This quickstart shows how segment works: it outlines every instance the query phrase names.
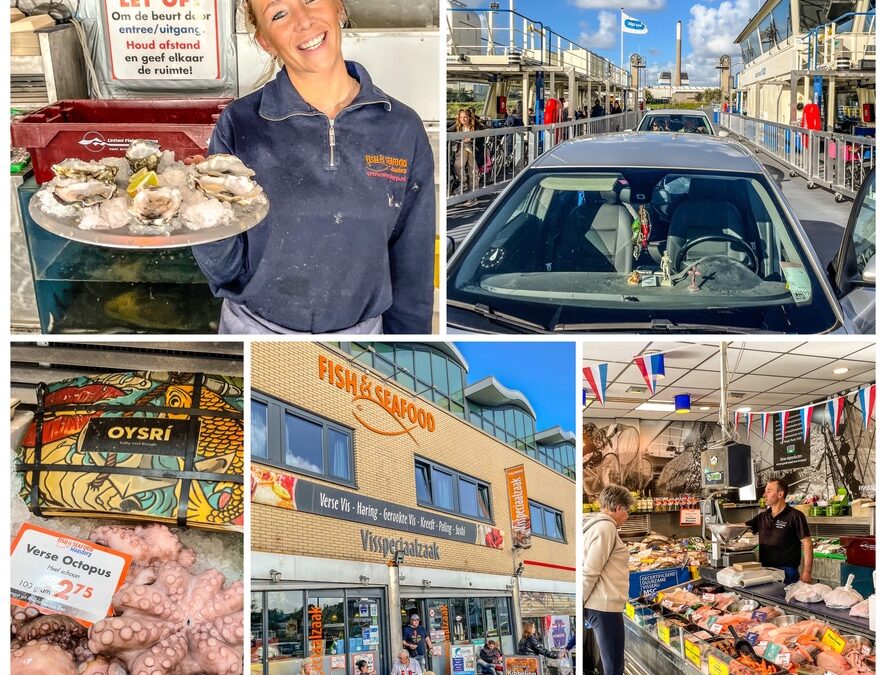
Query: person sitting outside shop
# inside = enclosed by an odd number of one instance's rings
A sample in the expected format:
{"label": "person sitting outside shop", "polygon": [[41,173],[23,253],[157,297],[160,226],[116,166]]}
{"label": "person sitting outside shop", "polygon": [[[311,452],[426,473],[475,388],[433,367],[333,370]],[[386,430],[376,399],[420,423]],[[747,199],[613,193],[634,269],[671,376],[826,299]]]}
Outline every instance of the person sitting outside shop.
{"label": "person sitting outside shop", "polygon": [[517,648],[518,655],[525,656],[543,656],[553,659],[560,657],[558,652],[546,649],[536,633],[536,626],[530,622],[523,622],[523,632]]}
{"label": "person sitting outside shop", "polygon": [[496,675],[496,665],[501,665],[502,661],[502,653],[494,639],[489,639],[479,653],[477,662],[479,667],[479,671],[481,675]]}
{"label": "person sitting outside shop", "polygon": [[408,650],[404,649],[398,653],[398,659],[395,663],[391,671],[391,675],[422,675],[423,671],[419,663],[415,658],[411,658]]}

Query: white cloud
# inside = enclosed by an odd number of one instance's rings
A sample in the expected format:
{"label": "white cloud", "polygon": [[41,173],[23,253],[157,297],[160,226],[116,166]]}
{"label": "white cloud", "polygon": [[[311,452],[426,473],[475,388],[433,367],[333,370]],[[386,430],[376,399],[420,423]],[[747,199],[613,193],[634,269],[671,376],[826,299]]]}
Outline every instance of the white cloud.
{"label": "white cloud", "polygon": [[583,22],[579,25],[582,29],[577,42],[591,51],[598,51],[611,48],[616,45],[618,33],[618,21],[615,13],[605,11],[598,14],[598,28],[596,32],[592,33],[587,30],[587,24]]}
{"label": "white cloud", "polygon": [[[733,57],[733,64],[740,63],[740,48],[734,42],[739,33],[758,10],[757,0],[724,0],[713,6],[696,4],[691,7],[688,28],[688,44],[692,52],[686,53],[686,41],[684,46],[683,70],[688,73],[691,86],[719,86],[719,71],[715,70],[721,55],[728,54]],[[669,69],[674,70],[676,65],[671,64]]]}
{"label": "white cloud", "polygon": [[616,9],[623,8],[626,10],[646,10],[651,11],[663,9],[665,5],[665,0],[572,0],[572,4],[581,9]]}

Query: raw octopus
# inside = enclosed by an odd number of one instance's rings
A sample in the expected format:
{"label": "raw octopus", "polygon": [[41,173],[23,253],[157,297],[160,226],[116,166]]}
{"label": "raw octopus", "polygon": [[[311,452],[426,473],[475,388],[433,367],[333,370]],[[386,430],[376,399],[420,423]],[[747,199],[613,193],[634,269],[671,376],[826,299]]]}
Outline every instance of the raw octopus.
{"label": "raw octopus", "polygon": [[134,558],[127,580],[114,596],[112,605],[117,615],[97,622],[89,630],[67,616],[41,614],[36,607],[12,608],[11,627],[11,675],[231,675],[242,672],[243,615],[243,581],[231,583],[225,588],[225,577],[217,570],[211,569],[197,575],[190,572],[197,558],[192,550],[182,545],[177,535],[161,524],[131,527],[106,526],[97,528],[89,535],[91,541],[128,553]]}
{"label": "raw octopus", "polygon": [[243,584],[240,580],[224,588],[225,578],[218,570],[209,570],[199,575],[193,575],[178,562],[167,562],[156,568],[155,580],[141,578],[136,582],[126,584],[114,595],[113,606],[117,616],[99,621],[90,628],[89,647],[94,653],[120,658],[126,665],[130,675],[218,675],[239,673],[242,669],[243,609]]}

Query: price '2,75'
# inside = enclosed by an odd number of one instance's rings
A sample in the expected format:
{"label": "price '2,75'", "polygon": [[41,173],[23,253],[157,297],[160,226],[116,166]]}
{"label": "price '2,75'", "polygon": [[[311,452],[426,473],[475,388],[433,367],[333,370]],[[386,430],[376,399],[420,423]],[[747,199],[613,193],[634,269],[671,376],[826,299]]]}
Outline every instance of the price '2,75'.
{"label": "price '2,75'", "polygon": [[60,590],[53,594],[53,597],[57,597],[63,600],[69,600],[71,595],[79,595],[87,599],[92,597],[93,591],[93,587],[77,583],[77,584],[65,579],[60,581],[61,590]]}

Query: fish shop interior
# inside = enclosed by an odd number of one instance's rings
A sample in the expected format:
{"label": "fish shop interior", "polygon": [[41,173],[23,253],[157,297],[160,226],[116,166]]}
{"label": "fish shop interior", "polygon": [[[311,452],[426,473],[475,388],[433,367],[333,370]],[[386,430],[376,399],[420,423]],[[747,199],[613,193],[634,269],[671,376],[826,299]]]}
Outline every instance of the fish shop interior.
{"label": "fish shop interior", "polygon": [[[583,504],[585,568],[599,569],[615,550],[594,549],[594,523],[611,512],[608,486],[624,486],[634,497],[625,521],[615,523],[629,554],[628,593],[623,609],[626,673],[687,673],[796,673],[802,675],[875,673],[875,393],[875,345],[870,342],[635,342],[583,344]],[[585,630],[586,673],[603,672],[593,630]]]}

